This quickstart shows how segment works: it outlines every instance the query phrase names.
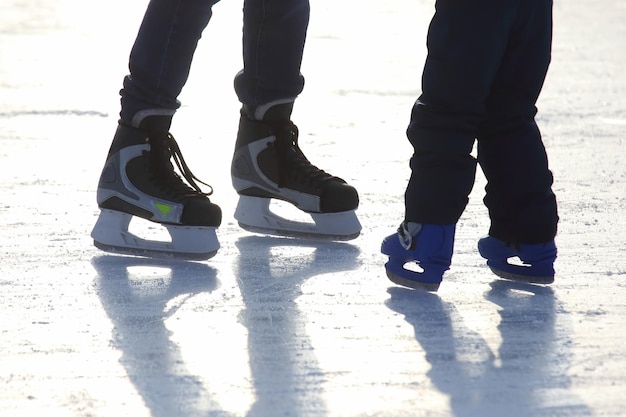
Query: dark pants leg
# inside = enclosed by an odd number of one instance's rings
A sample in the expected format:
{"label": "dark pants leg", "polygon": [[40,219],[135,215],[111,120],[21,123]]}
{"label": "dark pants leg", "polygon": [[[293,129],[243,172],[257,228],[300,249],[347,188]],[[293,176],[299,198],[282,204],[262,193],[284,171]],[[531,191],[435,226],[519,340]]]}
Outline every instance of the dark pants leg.
{"label": "dark pants leg", "polygon": [[552,31],[552,0],[547,0],[523,1],[509,42],[512,46],[506,52],[487,101],[488,116],[478,135],[478,160],[488,182],[484,201],[489,210],[491,221],[490,235],[508,242],[525,243],[543,243],[553,240],[556,234],[558,220],[556,200],[551,188],[554,179],[548,167],[548,160],[539,129],[534,119],[537,110],[535,106],[550,62]]}
{"label": "dark pants leg", "polygon": [[[121,118],[128,124],[136,126],[147,115],[172,115],[181,106],[177,98],[188,78],[193,57],[199,40],[212,15],[212,7],[218,0],[152,0],[149,4],[130,56],[130,74],[124,79],[124,87],[121,92]],[[243,56],[244,60],[244,69],[237,77],[235,85],[237,94],[243,103],[254,105],[267,103],[278,99],[295,98],[303,89],[304,81],[300,69],[309,16],[309,0],[244,0]]]}
{"label": "dark pants leg", "polygon": [[[527,190],[539,183],[544,195],[551,195],[551,179],[541,138],[534,122],[535,104],[546,73],[550,55],[551,33],[551,20],[545,21],[551,14],[551,0],[438,0],[428,35],[428,54],[423,75],[423,92],[413,109],[407,135],[414,148],[411,164],[412,173],[406,192],[406,220],[422,223],[455,224],[464,210],[475,179],[476,161],[470,154],[475,140],[479,140],[479,160],[490,183],[485,201],[497,223],[503,207],[514,210],[516,220],[537,215],[527,212],[528,205],[519,206],[520,196],[528,196]],[[518,164],[497,164],[499,152],[504,158],[526,147],[527,155],[519,155]],[[498,186],[498,178],[518,178],[522,174],[527,178],[514,184],[517,188]],[[540,207],[551,212],[556,207],[543,200]],[[543,225],[536,224],[536,233],[547,234]],[[529,237],[510,235],[512,241]],[[537,159],[537,155],[543,155],[543,162]],[[490,187],[493,180],[497,187]],[[548,222],[556,222],[552,216]]]}
{"label": "dark pants leg", "polygon": [[303,91],[304,79],[300,72],[310,13],[309,0],[244,0],[243,54],[244,68],[235,79],[235,89],[241,102],[251,106],[256,106],[283,99],[294,99]]}
{"label": "dark pants leg", "polygon": [[130,73],[124,80],[124,86],[121,92],[121,118],[128,124],[137,126],[145,115],[172,115],[181,106],[177,98],[188,78],[193,56],[202,33],[211,18],[213,5],[218,0],[151,0],[148,6],[130,55],[129,67]]}

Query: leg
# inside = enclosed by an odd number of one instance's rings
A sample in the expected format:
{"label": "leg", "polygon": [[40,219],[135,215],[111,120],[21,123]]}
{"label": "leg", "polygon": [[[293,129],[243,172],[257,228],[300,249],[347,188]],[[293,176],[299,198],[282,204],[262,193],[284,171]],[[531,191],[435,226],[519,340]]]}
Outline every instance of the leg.
{"label": "leg", "polygon": [[558,219],[555,195],[551,189],[553,178],[548,168],[548,160],[539,129],[534,119],[537,110],[535,104],[539,96],[549,66],[551,49],[552,15],[552,0],[540,0],[523,3],[510,38],[510,44],[496,77],[493,90],[487,101],[488,116],[479,134],[478,147],[478,160],[487,179],[485,203],[489,210],[491,221],[490,235],[506,242],[532,244],[552,241],[555,237]]}
{"label": "leg", "polygon": [[[215,231],[221,222],[221,211],[196,184],[197,180],[185,163],[177,143],[169,132],[172,116],[179,105],[176,99],[187,79],[192,58],[199,38],[211,15],[211,7],[214,1],[200,0],[151,0],[130,56],[130,75],[125,78],[121,96],[121,119],[98,184],[97,199],[101,213],[92,233],[95,245],[103,250],[149,256],[169,256],[193,259],[205,259],[214,255],[219,247]],[[171,242],[153,241],[135,236],[127,230],[132,217],[139,217],[164,225],[171,238]],[[179,172],[175,171],[171,158],[175,161]]]}
{"label": "leg", "polygon": [[288,99],[292,101],[301,93],[304,85],[304,79],[300,71],[310,12],[309,0],[244,0],[243,57],[244,67],[235,80],[235,90],[241,102],[249,106],[259,106],[279,100]]}
{"label": "leg", "polygon": [[212,14],[212,7],[216,0],[151,0],[149,4],[130,55],[130,74],[124,79],[124,87],[121,92],[121,119],[128,125],[137,127],[146,115],[162,115],[171,116],[181,106],[177,98],[186,82],[198,41]]}
{"label": "leg", "polygon": [[[487,113],[486,101],[506,47],[506,37],[514,18],[516,0],[479,0],[472,2],[461,0],[439,0],[436,4],[436,12],[430,24],[427,41],[428,53],[422,79],[422,95],[414,105],[407,135],[414,148],[411,164],[412,173],[405,194],[405,219],[397,234],[386,237],[380,250],[389,257],[386,267],[388,277],[395,283],[414,288],[436,289],[450,264],[453,251],[455,225],[464,210],[474,182],[476,162],[471,153],[479,128]],[[417,273],[404,265],[417,262],[422,271]]]}
{"label": "leg", "polygon": [[531,2],[523,2],[510,38],[510,44],[495,81],[493,90],[488,100],[488,117],[478,137],[478,160],[488,181],[484,202],[489,210],[491,222],[489,236],[479,240],[479,251],[495,274],[503,278],[519,281],[548,284],[554,281],[554,263],[557,253],[554,241],[557,230],[558,217],[556,199],[551,187],[553,182],[540,132],[534,119],[537,110],[535,104],[540,93],[550,63],[552,31],[552,0],[539,0]]}
{"label": "leg", "polygon": [[[233,184],[240,196],[235,216],[241,226],[248,230],[282,235],[316,237],[345,240],[357,237],[362,229],[354,212],[359,202],[358,193],[342,179],[333,176],[311,164],[298,145],[298,129],[290,119],[295,98],[303,90],[304,82],[300,69],[309,17],[309,0],[244,0],[244,68],[235,78],[235,89],[243,106],[231,171]],[[287,201],[311,216],[313,223],[290,221],[270,211],[271,199]]]}
{"label": "leg", "polygon": [[411,165],[412,172],[405,196],[406,220],[420,223],[455,224],[465,208],[474,182],[476,162],[470,154],[480,126],[487,113],[486,101],[506,47],[506,38],[514,16],[513,0],[483,0],[472,2],[461,0],[441,0],[436,2],[436,12],[430,25],[427,39],[428,53],[422,77],[422,95],[413,108],[407,135],[414,149]]}

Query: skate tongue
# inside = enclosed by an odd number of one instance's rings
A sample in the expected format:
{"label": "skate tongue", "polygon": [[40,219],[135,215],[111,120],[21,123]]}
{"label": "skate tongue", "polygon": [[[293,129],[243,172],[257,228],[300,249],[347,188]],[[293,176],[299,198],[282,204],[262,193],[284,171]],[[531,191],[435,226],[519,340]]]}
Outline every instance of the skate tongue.
{"label": "skate tongue", "polygon": [[134,126],[142,130],[150,133],[151,134],[166,134],[169,132],[172,122],[172,116],[166,115],[148,115],[142,119],[138,126]]}
{"label": "skate tongue", "polygon": [[274,101],[263,105],[254,106],[246,105],[244,103],[243,109],[244,113],[250,118],[254,120],[268,122],[289,121],[291,116],[294,104],[293,98]]}

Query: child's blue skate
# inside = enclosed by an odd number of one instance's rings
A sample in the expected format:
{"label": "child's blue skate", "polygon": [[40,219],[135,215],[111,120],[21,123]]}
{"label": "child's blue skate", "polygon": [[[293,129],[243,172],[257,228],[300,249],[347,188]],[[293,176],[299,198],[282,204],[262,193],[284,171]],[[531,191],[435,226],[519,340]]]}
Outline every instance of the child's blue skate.
{"label": "child's blue skate", "polygon": [[[487,264],[494,274],[504,279],[521,282],[544,284],[551,284],[554,280],[554,264],[557,254],[557,250],[554,241],[542,244],[530,244],[508,245],[501,241],[490,236],[479,239],[478,248],[479,252],[483,258],[487,259]],[[511,258],[517,258],[522,262],[514,263],[510,262]]]}
{"label": "child's blue skate", "polygon": [[[407,287],[424,289],[428,291],[437,291],[442,280],[443,273],[450,267],[454,241],[455,225],[440,225],[409,223],[403,222],[396,233],[385,238],[382,243],[381,252],[390,257],[385,266],[387,277],[394,283]],[[405,268],[410,263],[417,266],[422,272]]]}

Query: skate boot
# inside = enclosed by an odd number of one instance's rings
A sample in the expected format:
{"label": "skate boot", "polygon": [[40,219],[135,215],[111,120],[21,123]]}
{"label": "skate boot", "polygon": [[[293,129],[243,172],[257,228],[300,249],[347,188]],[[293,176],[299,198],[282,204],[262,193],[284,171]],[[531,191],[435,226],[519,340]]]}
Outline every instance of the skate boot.
{"label": "skate boot", "polygon": [[[491,236],[487,236],[479,240],[478,249],[481,256],[487,260],[487,264],[493,273],[504,279],[521,282],[531,283],[548,284],[553,283],[555,271],[553,266],[557,256],[557,250],[554,241],[541,244],[521,244],[515,245],[507,244]],[[518,258],[520,262],[515,263],[511,262],[512,258]]]}
{"label": "skate boot", "polygon": [[396,233],[385,238],[382,243],[381,252],[390,257],[385,267],[388,278],[393,282],[406,287],[423,289],[429,291],[438,291],[444,272],[449,269],[453,252],[455,225],[440,225],[411,223],[403,222]]}
{"label": "skate boot", "polygon": [[[357,191],[343,180],[331,175],[311,164],[298,146],[298,129],[289,119],[294,102],[287,102],[252,109],[246,106],[242,109],[237,140],[231,169],[232,183],[240,198],[234,215],[240,226],[249,231],[287,236],[345,240],[356,238],[360,234],[361,226],[355,214],[359,201]],[[313,222],[297,221],[284,218],[270,211],[270,199],[279,199],[290,203],[310,216]]]}
{"label": "skate boot", "polygon": [[[211,193],[203,193],[195,181],[201,182],[189,170],[174,139],[166,130],[158,132],[119,124],[98,184],[97,201],[101,212],[92,233],[95,246],[105,251],[153,257],[169,257],[196,260],[208,259],[216,253],[219,247],[216,231],[221,222],[221,209],[207,198]],[[165,226],[171,238],[171,242],[143,239],[129,232],[128,227],[133,215]],[[174,160],[183,178],[176,173],[170,159]]]}

